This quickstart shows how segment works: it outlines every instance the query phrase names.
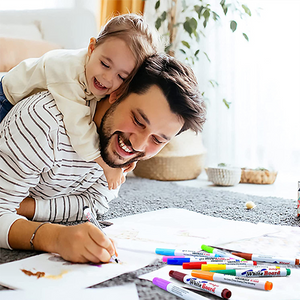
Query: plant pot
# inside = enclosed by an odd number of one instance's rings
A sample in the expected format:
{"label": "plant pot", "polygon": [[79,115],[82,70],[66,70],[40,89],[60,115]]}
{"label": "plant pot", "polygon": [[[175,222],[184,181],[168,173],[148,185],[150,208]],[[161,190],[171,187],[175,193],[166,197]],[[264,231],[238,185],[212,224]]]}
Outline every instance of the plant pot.
{"label": "plant pot", "polygon": [[188,130],[173,138],[171,142],[166,145],[157,155],[147,160],[138,162],[133,172],[135,176],[151,179],[166,181],[189,180],[197,178],[201,173],[204,167],[204,160],[206,151],[203,145],[201,134],[196,135],[193,131]]}

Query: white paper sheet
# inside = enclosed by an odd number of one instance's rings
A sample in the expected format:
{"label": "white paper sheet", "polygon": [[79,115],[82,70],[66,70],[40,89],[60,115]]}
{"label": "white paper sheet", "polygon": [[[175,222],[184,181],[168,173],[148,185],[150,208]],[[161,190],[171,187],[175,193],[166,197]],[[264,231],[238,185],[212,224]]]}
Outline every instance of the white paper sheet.
{"label": "white paper sheet", "polygon": [[138,296],[137,291],[135,284],[131,283],[126,285],[118,286],[103,288],[98,288],[84,289],[80,290],[72,288],[68,289],[65,288],[61,289],[50,290],[44,289],[41,290],[37,289],[33,291],[25,290],[27,291],[19,290],[0,291],[0,299],[7,300],[54,300],[63,300],[70,299],[74,300],[91,299],[97,299],[113,300],[120,299],[120,295],[122,295],[122,300],[139,300]]}
{"label": "white paper sheet", "polygon": [[[270,225],[273,229],[273,231],[258,237],[250,238],[223,244],[219,246],[229,249],[237,250],[252,253],[267,254],[276,256],[300,258],[300,228],[287,226]],[[291,269],[291,275],[286,277],[269,277],[261,278],[259,279],[271,281],[273,284],[273,289],[270,291],[265,291],[219,283],[218,284],[232,291],[232,296],[229,300],[278,300],[300,300],[300,290],[298,287],[300,280],[300,268],[294,266],[280,265]],[[184,269],[181,266],[169,265],[165,267],[153,272],[142,275],[138,277],[152,281],[153,277],[160,277],[180,285],[184,286],[185,284],[169,277],[169,271],[174,270],[191,275],[192,270]]]}
{"label": "white paper sheet", "polygon": [[276,232],[278,229],[272,225],[264,224],[254,224],[247,222],[234,221],[206,216],[201,214],[183,209],[164,209],[157,211],[149,212],[111,220],[114,224],[113,226],[106,228],[106,233],[117,242],[117,246],[122,249],[128,249],[153,253],[156,248],[180,248],[183,244],[185,249],[192,248],[200,249],[201,244],[209,244],[216,245],[261,236],[268,233]]}
{"label": "white paper sheet", "polygon": [[[75,264],[65,261],[58,255],[46,253],[20,260],[0,265],[0,284],[7,287],[14,289],[30,290],[44,288],[77,288],[75,289],[85,288],[99,283],[124,273],[139,269],[151,263],[155,260],[155,255],[146,255],[120,249],[118,252],[119,256],[119,263],[113,262],[98,265],[86,264]],[[32,271],[32,273],[41,272],[45,272],[45,276],[38,278],[35,276],[27,276],[22,270]]]}

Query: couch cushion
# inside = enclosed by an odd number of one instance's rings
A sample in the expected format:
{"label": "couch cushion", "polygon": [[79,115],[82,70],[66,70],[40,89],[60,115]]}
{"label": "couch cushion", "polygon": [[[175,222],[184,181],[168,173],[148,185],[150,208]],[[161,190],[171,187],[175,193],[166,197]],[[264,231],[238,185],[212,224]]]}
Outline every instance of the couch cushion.
{"label": "couch cushion", "polygon": [[46,41],[40,40],[33,40],[21,39],[5,37],[0,37],[0,72],[6,72],[8,71],[18,64],[23,60],[29,58],[36,58],[41,56],[47,52],[51,50],[62,48],[60,46]]}

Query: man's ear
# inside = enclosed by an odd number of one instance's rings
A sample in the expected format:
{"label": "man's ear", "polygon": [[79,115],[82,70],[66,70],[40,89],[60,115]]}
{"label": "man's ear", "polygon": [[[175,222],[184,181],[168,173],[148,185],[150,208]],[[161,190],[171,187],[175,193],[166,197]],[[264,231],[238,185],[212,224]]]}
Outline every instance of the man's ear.
{"label": "man's ear", "polygon": [[90,37],[90,42],[88,48],[88,56],[90,56],[94,50],[95,49],[96,41],[96,40],[93,36],[91,39]]}
{"label": "man's ear", "polygon": [[112,104],[116,101],[117,101],[118,97],[117,99],[117,94],[118,93],[114,92],[110,94],[109,99],[109,103]]}

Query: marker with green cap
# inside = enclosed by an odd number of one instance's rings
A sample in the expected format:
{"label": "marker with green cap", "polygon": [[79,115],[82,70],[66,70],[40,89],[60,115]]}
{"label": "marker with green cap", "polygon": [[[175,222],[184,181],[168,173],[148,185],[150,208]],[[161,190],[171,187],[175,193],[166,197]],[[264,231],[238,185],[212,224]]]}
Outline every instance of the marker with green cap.
{"label": "marker with green cap", "polygon": [[203,244],[202,246],[201,244],[201,249],[209,253],[212,253],[217,254],[221,257],[228,257],[232,258],[237,259],[240,261],[242,261],[246,260],[238,256],[234,255],[230,253],[229,252],[214,248],[210,246],[208,246]]}
{"label": "marker with green cap", "polygon": [[211,272],[219,273],[229,275],[243,277],[282,277],[287,276],[291,274],[291,270],[287,268],[275,267],[267,267],[265,268],[242,269],[238,269],[218,270],[211,270]]}

